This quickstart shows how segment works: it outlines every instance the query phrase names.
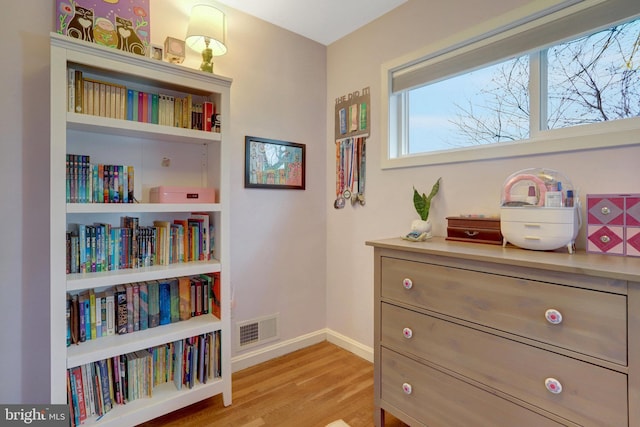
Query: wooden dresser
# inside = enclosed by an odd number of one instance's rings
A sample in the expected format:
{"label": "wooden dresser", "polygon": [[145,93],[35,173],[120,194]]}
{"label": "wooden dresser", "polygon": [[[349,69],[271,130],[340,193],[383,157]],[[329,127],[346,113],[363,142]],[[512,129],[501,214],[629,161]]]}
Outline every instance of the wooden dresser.
{"label": "wooden dresser", "polygon": [[481,427],[605,426],[609,427],[640,426],[640,259],[579,253],[530,251],[519,248],[446,241],[442,237],[415,244],[398,238],[366,242],[374,248],[375,308],[375,386],[376,426],[383,426],[385,410],[412,426]]}

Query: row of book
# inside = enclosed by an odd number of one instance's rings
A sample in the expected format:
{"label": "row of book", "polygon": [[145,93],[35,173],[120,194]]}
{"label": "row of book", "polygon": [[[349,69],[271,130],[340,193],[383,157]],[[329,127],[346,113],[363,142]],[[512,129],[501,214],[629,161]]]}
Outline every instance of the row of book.
{"label": "row of book", "polygon": [[86,77],[81,70],[68,68],[68,111],[73,112],[117,119],[126,120],[184,128],[220,132],[220,119],[214,103],[204,99],[200,102],[194,102],[194,95],[188,94],[183,97],[167,94],[146,92],[126,87],[122,85]]}
{"label": "row of book", "polygon": [[66,316],[67,331],[66,340],[67,346],[108,336],[127,334],[181,321],[189,320],[193,317],[210,314],[220,318],[220,279],[219,272],[194,276],[172,278],[124,284],[97,291],[89,289],[76,293],[67,293]]}
{"label": "row of book", "polygon": [[121,218],[120,227],[105,223],[83,224],[69,224],[66,234],[66,268],[67,274],[111,271],[132,268],[138,268],[195,261],[207,261],[213,258],[215,248],[214,233],[214,226],[207,212],[199,213],[195,212],[182,219],[174,219],[173,222],[161,220],[154,220],[152,225],[146,226],[139,225],[139,218],[127,216]]}
{"label": "row of book", "polygon": [[135,202],[134,193],[134,167],[126,165],[108,165],[91,163],[90,155],[66,154],[66,203],[131,203]]}
{"label": "row of book", "polygon": [[222,377],[220,330],[165,344],[155,347],[125,354],[67,369],[67,396],[70,409],[71,426],[81,425],[88,419],[101,417],[119,405],[123,405],[141,398],[151,397],[156,386],[167,383],[173,383],[177,389],[192,388],[198,383],[205,384],[210,380]]}

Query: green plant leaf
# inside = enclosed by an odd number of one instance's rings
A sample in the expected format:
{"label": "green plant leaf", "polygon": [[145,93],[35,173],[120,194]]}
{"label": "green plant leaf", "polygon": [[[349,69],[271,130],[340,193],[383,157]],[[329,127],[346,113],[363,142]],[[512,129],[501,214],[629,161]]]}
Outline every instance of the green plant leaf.
{"label": "green plant leaf", "polygon": [[417,212],[422,220],[426,220],[425,214],[425,208],[428,215],[428,211],[426,197],[424,194],[420,195],[414,186],[414,193],[413,198],[414,206]]}
{"label": "green plant leaf", "polygon": [[413,197],[414,206],[422,221],[426,221],[429,217],[430,205],[433,198],[437,194],[439,190],[440,182],[441,178],[438,178],[436,182],[433,186],[428,197],[423,193],[421,196],[414,186],[413,188],[414,192]]}

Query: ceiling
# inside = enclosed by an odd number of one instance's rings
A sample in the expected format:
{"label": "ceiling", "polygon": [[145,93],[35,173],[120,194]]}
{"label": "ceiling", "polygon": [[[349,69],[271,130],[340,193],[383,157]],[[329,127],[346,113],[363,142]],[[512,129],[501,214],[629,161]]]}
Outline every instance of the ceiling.
{"label": "ceiling", "polygon": [[296,33],[325,45],[328,45],[352,32],[406,2],[408,0],[217,0],[221,3]]}

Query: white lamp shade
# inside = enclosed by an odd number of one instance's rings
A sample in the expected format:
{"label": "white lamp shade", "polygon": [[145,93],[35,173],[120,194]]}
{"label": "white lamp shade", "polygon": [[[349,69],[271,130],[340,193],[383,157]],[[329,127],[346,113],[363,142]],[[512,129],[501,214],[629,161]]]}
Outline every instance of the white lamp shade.
{"label": "white lamp shade", "polygon": [[226,43],[226,18],[223,12],[209,5],[197,5],[192,8],[188,27],[185,42],[189,47],[199,52],[203,51],[206,47],[205,38],[210,39],[209,48],[211,48],[214,56],[224,55],[227,51]]}

